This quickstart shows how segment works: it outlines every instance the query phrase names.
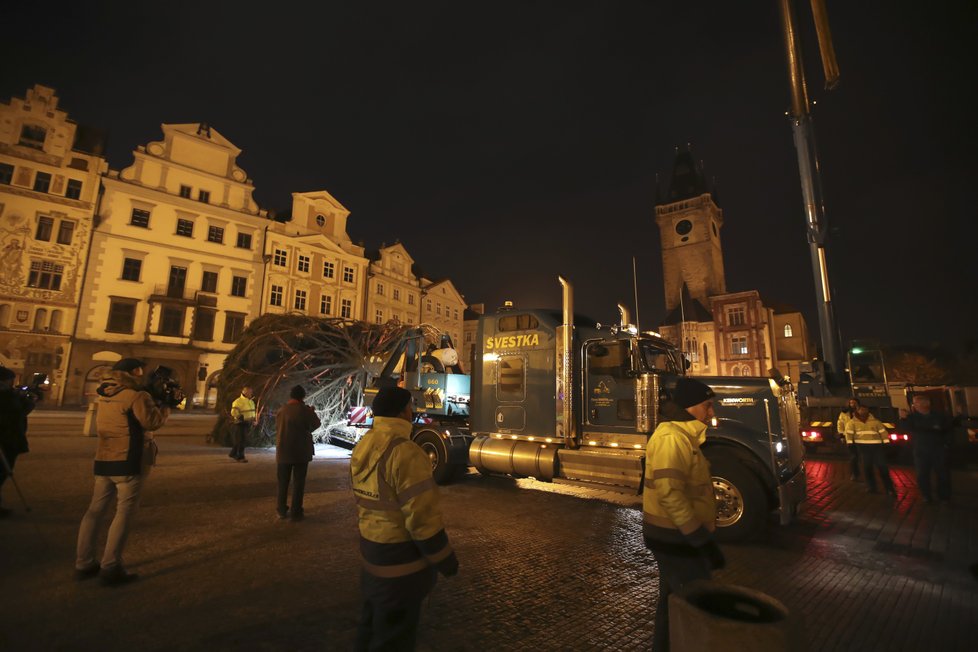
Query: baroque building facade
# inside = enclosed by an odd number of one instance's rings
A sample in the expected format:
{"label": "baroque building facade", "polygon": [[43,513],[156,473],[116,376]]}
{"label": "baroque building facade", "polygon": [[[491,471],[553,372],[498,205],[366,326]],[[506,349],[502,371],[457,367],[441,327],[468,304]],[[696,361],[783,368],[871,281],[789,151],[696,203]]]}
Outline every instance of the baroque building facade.
{"label": "baroque building facade", "polygon": [[724,223],[723,214],[699,164],[688,148],[677,152],[672,174],[665,196],[659,196],[654,212],[660,233],[665,299],[667,314],[660,327],[660,334],[681,348],[690,362],[690,374],[697,375],[767,376],[770,369],[775,368],[796,381],[799,377],[799,366],[810,359],[809,335],[803,315],[795,309],[781,305],[766,305],[757,290],[728,292],[724,272],[721,233]]}
{"label": "baroque building facade", "polygon": [[422,277],[421,281],[422,291],[422,303],[421,320],[425,323],[434,325],[444,333],[450,335],[455,346],[461,352],[461,346],[463,330],[463,317],[464,311],[467,306],[464,297],[456,288],[450,279],[443,279],[434,281]]}
{"label": "baroque building facade", "polygon": [[422,292],[419,278],[414,271],[415,262],[402,243],[397,242],[391,246],[383,245],[377,250],[369,253],[370,262],[365,287],[365,320],[380,324],[392,320],[403,324],[414,325],[421,323],[421,300]]}
{"label": "baroque building facade", "polygon": [[99,176],[106,170],[101,134],[70,121],[53,89],[36,84],[22,98],[12,98],[9,103],[0,103],[0,364],[17,372],[20,382],[27,383],[35,372],[48,374],[53,402],[61,398],[69,374],[68,357],[82,293],[82,273],[85,268],[99,188]]}

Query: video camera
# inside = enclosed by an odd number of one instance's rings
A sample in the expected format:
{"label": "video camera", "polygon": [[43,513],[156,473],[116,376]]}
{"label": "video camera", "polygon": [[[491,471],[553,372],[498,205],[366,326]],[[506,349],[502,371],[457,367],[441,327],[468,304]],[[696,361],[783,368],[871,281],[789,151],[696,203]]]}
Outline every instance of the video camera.
{"label": "video camera", "polygon": [[21,395],[34,401],[39,401],[43,400],[43,392],[49,391],[50,387],[47,374],[41,373],[34,373],[30,384],[19,386],[15,388]]}
{"label": "video camera", "polygon": [[160,407],[180,408],[186,399],[180,384],[173,376],[173,370],[160,364],[146,376],[147,382],[145,389]]}

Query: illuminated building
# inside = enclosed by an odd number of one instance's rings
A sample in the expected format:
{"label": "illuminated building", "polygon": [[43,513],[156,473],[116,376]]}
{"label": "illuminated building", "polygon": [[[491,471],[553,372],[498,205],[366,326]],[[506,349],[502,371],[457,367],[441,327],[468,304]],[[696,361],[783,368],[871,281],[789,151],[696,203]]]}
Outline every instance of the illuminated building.
{"label": "illuminated building", "polygon": [[49,404],[57,403],[64,389],[71,335],[75,326],[81,294],[82,272],[85,268],[99,186],[99,175],[106,169],[101,133],[73,123],[59,106],[54,90],[37,84],[26,92],[24,99],[12,98],[9,103],[0,103],[0,363],[18,373],[22,382],[29,382],[33,373],[47,373],[53,386]]}
{"label": "illuminated building", "polygon": [[431,324],[450,335],[455,346],[460,349],[462,340],[463,326],[463,313],[466,307],[464,298],[449,279],[433,281],[422,277],[421,284],[423,293],[422,300],[421,320],[425,323]]}
{"label": "illuminated building", "polygon": [[365,320],[379,324],[392,320],[409,325],[421,324],[421,290],[420,281],[414,272],[414,260],[400,242],[389,246],[382,245],[380,249],[370,254],[371,260],[367,277],[365,303],[366,307]]}

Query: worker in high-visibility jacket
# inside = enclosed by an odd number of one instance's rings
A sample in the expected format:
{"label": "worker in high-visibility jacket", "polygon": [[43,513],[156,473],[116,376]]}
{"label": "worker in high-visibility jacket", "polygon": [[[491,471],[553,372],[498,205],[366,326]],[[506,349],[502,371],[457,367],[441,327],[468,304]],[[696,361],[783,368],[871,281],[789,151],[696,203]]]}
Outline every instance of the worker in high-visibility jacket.
{"label": "worker in high-visibility jacket", "polygon": [[251,387],[246,386],[242,388],[240,396],[233,401],[230,412],[232,424],[232,447],[228,457],[238,462],[247,462],[245,455],[245,449],[248,435],[255,424],[256,412],[256,405],[253,399],[253,391]]}
{"label": "worker in high-visibility jacket", "polygon": [[361,583],[363,600],[355,650],[413,650],[423,599],[434,586],[438,572],[446,576],[456,575],[459,563],[444,528],[437,489],[428,457],[412,439],[413,404],[411,392],[398,387],[385,387],[380,389],[372,404],[373,426],[356,445],[351,456],[351,480],[357,505],[362,564]]}
{"label": "worker in high-visibility jacket", "polygon": [[668,612],[668,595],[695,579],[710,579],[711,570],[722,568],[725,564],[724,556],[714,538],[716,514],[715,503],[710,467],[700,448],[705,440],[707,427],[714,415],[713,406],[714,391],[708,386],[691,378],[680,378],[670,400],[664,402],[661,411],[663,419],[649,439],[645,464],[643,507],[644,516],[643,533],[646,545],[652,552],[658,564],[660,589],[654,629],[653,651],[663,652],[669,649]]}
{"label": "worker in high-visibility jacket", "polygon": [[837,430],[841,438],[845,440],[850,454],[850,480],[858,481],[860,478],[860,465],[859,448],[853,443],[849,439],[846,434],[846,428],[849,422],[855,418],[855,414],[860,405],[860,400],[851,397],[848,401],[847,408],[840,413],[837,422]]}
{"label": "worker in high-visibility jacket", "polygon": [[847,423],[845,433],[848,442],[859,449],[859,453],[863,461],[866,480],[869,493],[878,493],[874,471],[874,466],[879,473],[885,492],[891,496],[896,496],[894,485],[888,467],[885,456],[885,446],[889,441],[889,432],[885,425],[870,413],[867,406],[860,405],[856,411],[855,417]]}

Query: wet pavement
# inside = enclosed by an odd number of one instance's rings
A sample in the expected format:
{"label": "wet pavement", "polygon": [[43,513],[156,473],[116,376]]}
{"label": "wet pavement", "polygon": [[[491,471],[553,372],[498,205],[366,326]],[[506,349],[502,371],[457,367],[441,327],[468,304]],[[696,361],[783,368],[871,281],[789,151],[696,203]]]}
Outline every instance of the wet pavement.
{"label": "wet pavement", "polygon": [[[73,549],[78,523],[90,497],[93,439],[71,434],[78,418],[44,415],[32,420],[32,452],[18,460],[17,478],[34,511],[25,514],[10,483],[3,488],[4,504],[16,508],[15,516],[0,522],[0,650],[346,650],[352,647],[358,610],[355,510],[349,493],[347,452],[322,445],[309,471],[305,522],[278,522],[274,512],[274,453],[249,450],[250,464],[233,463],[224,450],[204,444],[207,418],[182,414],[162,433],[160,464],[151,475],[127,550],[127,567],[142,576],[132,585],[111,589],[72,580]],[[621,495],[524,480],[470,476],[442,491],[446,522],[462,564],[458,577],[440,581],[424,607],[419,650],[648,650],[658,589],[656,564],[641,542],[640,515]],[[907,468],[894,468],[898,499],[866,493],[864,484],[849,481],[845,463],[827,456],[808,460],[809,498],[796,524],[782,528],[773,524],[761,541],[724,546],[729,565],[716,579],[768,592],[803,617],[810,650],[970,650],[972,625],[978,622],[978,584],[966,571],[978,557],[978,471],[955,471],[952,505],[924,505]]]}

